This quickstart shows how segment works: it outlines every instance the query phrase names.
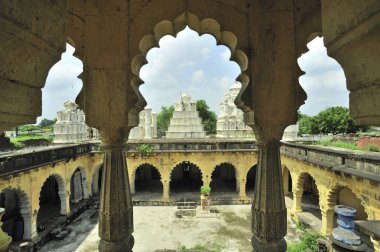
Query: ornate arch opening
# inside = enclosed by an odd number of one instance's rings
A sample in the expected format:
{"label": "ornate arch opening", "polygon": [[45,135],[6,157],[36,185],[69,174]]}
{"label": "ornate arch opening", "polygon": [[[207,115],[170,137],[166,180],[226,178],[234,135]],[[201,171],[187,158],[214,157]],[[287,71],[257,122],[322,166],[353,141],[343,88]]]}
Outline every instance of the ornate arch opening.
{"label": "ornate arch opening", "polygon": [[292,177],[290,172],[288,168],[284,165],[283,167],[282,174],[283,181],[284,195],[287,196],[288,196],[292,194]]}
{"label": "ornate arch opening", "polygon": [[249,170],[246,176],[246,194],[249,195],[253,195],[256,185],[256,180],[257,168],[257,164],[254,164]]}
{"label": "ornate arch opening", "polygon": [[355,220],[364,220],[368,219],[368,214],[365,207],[365,201],[362,199],[360,194],[357,194],[352,191],[349,187],[341,185],[337,185],[329,192],[328,197],[329,205],[331,206],[340,205],[344,205],[352,207],[356,209],[357,211],[355,218]]}
{"label": "ornate arch opening", "polygon": [[99,195],[101,190],[102,180],[103,168],[103,164],[101,164],[96,167],[94,172],[92,176],[92,182],[91,186],[93,195]]}
{"label": "ornate arch opening", "polygon": [[66,195],[64,179],[60,175],[56,174],[52,174],[47,178],[42,187],[40,192],[39,201],[39,208],[37,216],[37,231],[42,232],[45,228],[47,223],[59,217],[59,215],[67,215],[66,206]]}
{"label": "ornate arch opening", "polygon": [[154,166],[150,164],[146,163],[142,164],[143,165],[138,166],[134,173],[135,191],[137,193],[145,192],[150,193],[160,193],[159,196],[161,196],[163,191],[163,186],[161,180],[161,175],[158,169]]}
{"label": "ornate arch opening", "polygon": [[82,167],[78,167],[73,173],[70,179],[70,208],[74,208],[76,204],[80,202],[84,199],[88,199],[89,195],[87,185],[87,177],[85,169]]}
{"label": "ornate arch opening", "polygon": [[297,188],[302,191],[302,195],[301,204],[302,210],[308,212],[312,214],[318,218],[321,219],[321,213],[319,203],[319,192],[314,178],[308,173],[302,173],[299,177],[297,183]]}
{"label": "ornate arch opening", "polygon": [[232,164],[228,163],[221,163],[215,167],[212,173],[210,186],[213,193],[216,192],[236,192],[237,190],[237,175],[236,169]]}
{"label": "ornate arch opening", "polygon": [[231,55],[230,59],[238,65],[241,71],[236,80],[240,82],[242,85],[240,92],[234,102],[244,111],[249,111],[251,108],[246,107],[241,100],[241,95],[247,87],[249,82],[249,78],[247,74],[243,73],[248,69],[248,58],[245,53],[237,48],[238,40],[236,36],[231,31],[223,31],[220,24],[215,19],[207,18],[201,20],[195,15],[187,11],[180,15],[172,21],[166,20],[161,21],[155,25],[152,34],[148,34],[141,38],[139,45],[140,53],[134,56],[131,63],[132,73],[136,76],[131,79],[131,84],[138,98],[138,101],[130,112],[135,120],[138,121],[138,112],[142,110],[147,104],[145,100],[140,92],[138,87],[145,82],[140,77],[140,71],[143,66],[148,63],[147,58],[147,54],[153,47],[159,47],[159,40],[166,35],[170,35],[174,37],[188,26],[192,30],[198,33],[200,36],[204,34],[210,34],[215,38],[217,45],[225,45],[231,51]]}
{"label": "ornate arch opening", "polygon": [[31,210],[31,205],[30,200],[26,192],[22,190],[9,187],[1,190],[0,195],[0,207],[5,209],[5,213],[2,219],[3,224],[2,228],[4,232],[11,236],[13,241],[20,241],[23,239],[32,239]]}
{"label": "ornate arch opening", "polygon": [[183,161],[175,166],[171,171],[170,182],[170,190],[171,194],[176,193],[195,192],[199,192],[202,185],[203,185],[201,169],[195,164],[188,161]]}

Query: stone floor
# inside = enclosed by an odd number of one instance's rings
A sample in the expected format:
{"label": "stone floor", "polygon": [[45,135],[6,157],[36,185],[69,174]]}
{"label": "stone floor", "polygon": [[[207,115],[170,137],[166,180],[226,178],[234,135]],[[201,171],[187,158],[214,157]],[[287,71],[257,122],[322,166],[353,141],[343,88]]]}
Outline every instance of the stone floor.
{"label": "stone floor", "polygon": [[[134,225],[135,229],[134,233],[135,241],[134,252],[151,252],[157,249],[176,249],[181,246],[192,247],[198,244],[212,248],[219,248],[225,252],[251,251],[251,246],[250,242],[251,234],[251,205],[237,205],[235,206],[213,206],[219,212],[215,218],[205,218],[189,217],[177,218],[175,215],[176,207],[134,207]],[[97,246],[99,239],[98,235],[97,216],[93,211],[88,210],[68,226],[72,229],[71,234],[62,241],[52,241],[46,244],[40,251],[49,252],[69,252],[73,251],[82,252],[97,251]],[[285,239],[290,243],[297,242],[302,234],[302,231],[297,230],[295,225],[288,216],[288,234]],[[292,202],[290,198],[286,198],[286,203],[289,208]]]}

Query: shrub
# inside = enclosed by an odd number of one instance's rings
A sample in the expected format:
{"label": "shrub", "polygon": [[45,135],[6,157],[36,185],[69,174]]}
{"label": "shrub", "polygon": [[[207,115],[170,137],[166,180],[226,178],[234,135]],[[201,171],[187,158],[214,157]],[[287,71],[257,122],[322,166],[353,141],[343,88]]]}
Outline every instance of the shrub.
{"label": "shrub", "polygon": [[140,152],[141,153],[150,153],[154,151],[152,150],[154,150],[152,146],[148,144],[142,144],[136,147],[136,151]]}
{"label": "shrub", "polygon": [[319,238],[323,238],[323,236],[318,233],[314,232],[305,232],[304,236],[300,242],[298,243],[289,244],[287,250],[287,252],[303,252],[307,250],[307,249],[311,249],[313,251],[318,251],[318,246],[317,239]]}
{"label": "shrub", "polygon": [[211,191],[211,188],[208,186],[202,186],[200,190],[201,194],[204,195],[209,195]]}
{"label": "shrub", "polygon": [[378,152],[379,152],[379,147],[375,146],[369,146],[367,147],[369,151]]}

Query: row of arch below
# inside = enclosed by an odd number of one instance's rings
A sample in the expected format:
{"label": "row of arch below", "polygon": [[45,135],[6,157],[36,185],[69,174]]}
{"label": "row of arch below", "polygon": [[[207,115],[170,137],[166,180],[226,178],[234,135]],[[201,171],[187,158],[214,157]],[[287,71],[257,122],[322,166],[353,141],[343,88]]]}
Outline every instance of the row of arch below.
{"label": "row of arch below", "polygon": [[[5,212],[2,219],[3,223],[2,229],[12,237],[13,241],[29,240],[36,236],[36,231],[39,232],[44,230],[48,224],[61,215],[67,215],[70,209],[75,209],[78,204],[83,200],[89,198],[90,194],[88,191],[86,174],[83,168],[78,167],[71,176],[70,181],[70,197],[67,201],[64,178],[57,174],[52,174],[46,179],[41,188],[39,196],[39,208],[38,210],[36,224],[32,223],[31,203],[27,194],[21,190],[13,188],[6,188],[1,191],[0,196],[0,207],[4,208]],[[36,226],[38,230],[33,230]]]}
{"label": "row of arch below", "polygon": [[[200,188],[203,184],[201,169],[193,163],[186,161],[184,161],[173,168],[170,177],[170,181],[169,185],[171,193],[194,192],[199,192]],[[163,185],[161,176],[159,170],[151,164],[146,163],[139,166],[134,173],[134,183],[131,190],[136,193],[140,192],[159,193],[163,193]],[[236,169],[232,164],[227,163],[223,163],[217,166],[216,166],[211,176],[211,180],[210,185],[212,192],[239,192],[239,182]],[[255,185],[256,171],[256,165],[254,165],[248,171],[246,179],[246,192],[253,193]]]}
{"label": "row of arch below", "polygon": [[[284,166],[283,173],[283,179],[284,193],[292,199],[293,199],[293,211],[298,212],[307,212],[313,215],[320,220],[322,219],[321,208],[320,196],[319,194],[318,187],[314,178],[309,173],[303,172],[293,184],[291,172]],[[357,195],[347,186],[339,186],[329,191],[329,208],[333,207],[336,205],[344,205],[352,207],[357,210],[355,220],[368,220],[368,214],[363,203]],[[336,216],[333,214],[333,218],[326,220],[328,221],[327,225],[331,227],[336,226]],[[292,188],[295,183],[298,188]]]}

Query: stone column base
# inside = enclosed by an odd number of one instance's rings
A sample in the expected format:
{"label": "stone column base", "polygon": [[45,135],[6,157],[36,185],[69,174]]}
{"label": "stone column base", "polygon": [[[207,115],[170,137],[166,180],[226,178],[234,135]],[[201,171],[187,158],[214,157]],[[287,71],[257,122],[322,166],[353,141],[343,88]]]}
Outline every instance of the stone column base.
{"label": "stone column base", "polygon": [[129,236],[129,237],[123,240],[119,241],[115,241],[111,242],[111,241],[100,240],[99,243],[98,247],[99,251],[106,252],[132,252],[132,249],[134,245],[134,239],[132,235]]}
{"label": "stone column base", "polygon": [[273,242],[264,241],[259,239],[255,236],[252,236],[252,240],[251,241],[253,249],[252,251],[255,252],[286,252],[287,246],[285,239],[281,239],[281,240],[277,242],[273,241]]}

